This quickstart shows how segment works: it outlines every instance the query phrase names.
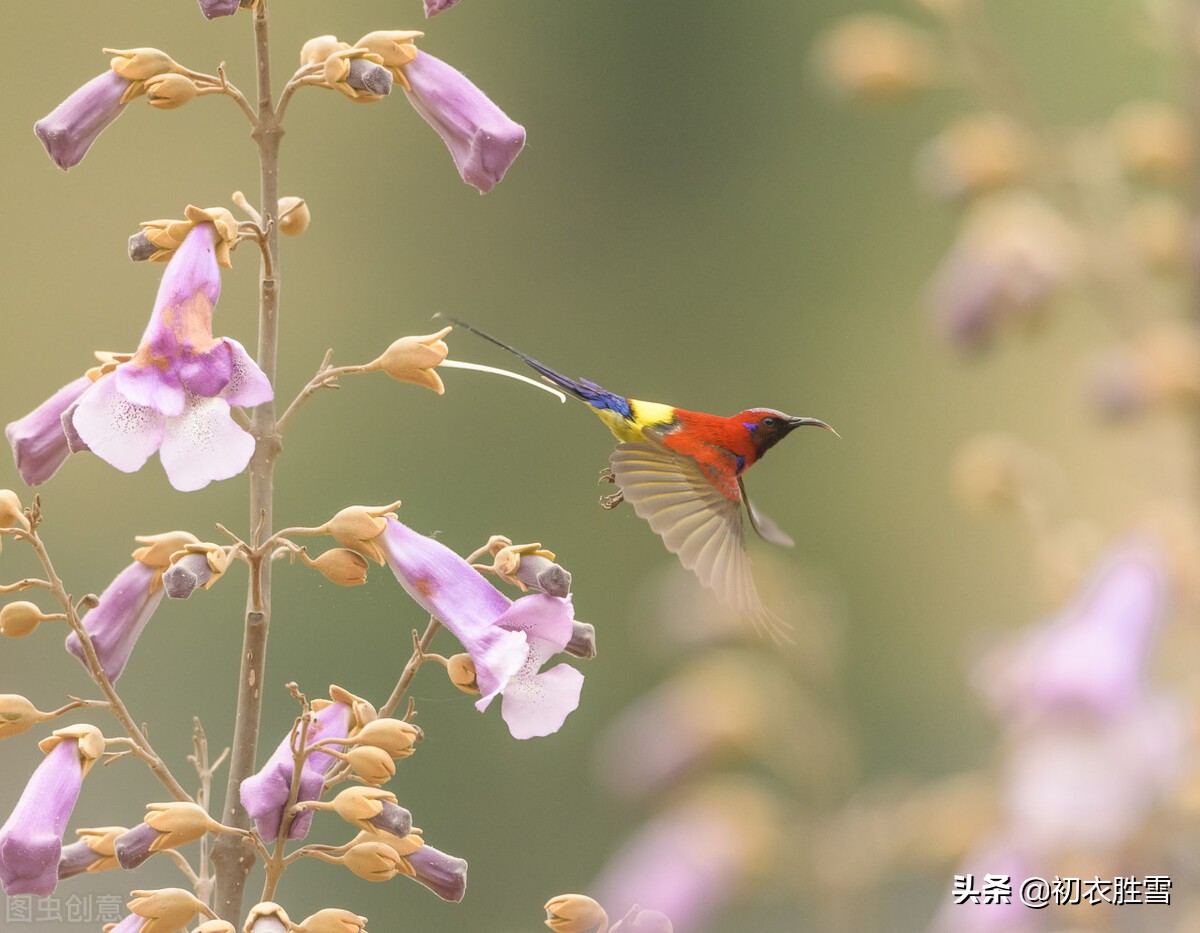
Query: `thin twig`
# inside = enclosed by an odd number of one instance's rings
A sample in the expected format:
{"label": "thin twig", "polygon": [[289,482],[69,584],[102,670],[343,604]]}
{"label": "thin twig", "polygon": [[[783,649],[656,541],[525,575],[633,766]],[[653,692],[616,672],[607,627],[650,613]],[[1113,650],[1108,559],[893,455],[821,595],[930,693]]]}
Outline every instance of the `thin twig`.
{"label": "thin twig", "polygon": [[326,353],[316,373],[293,400],[280,418],[277,426],[281,434],[293,415],[310,397],[323,388],[338,388],[336,381],[340,376],[368,372],[368,367],[363,365],[352,365],[337,367],[328,366],[333,350],[329,349]]}
{"label": "thin twig", "polygon": [[[416,630],[413,631],[413,651],[389,697],[379,709],[380,718],[389,716],[395,711],[408,689],[417,671],[428,656],[426,651],[442,624],[431,615],[424,633],[418,638]],[[327,790],[345,779],[351,768],[346,762],[341,762],[331,770],[325,781],[323,789]]]}
{"label": "thin twig", "polygon": [[72,599],[55,570],[47,549],[37,530],[40,519],[40,503],[34,503],[39,521],[32,523],[33,530],[17,536],[28,542],[34,550],[50,585],[49,589],[62,607],[69,625],[78,637],[84,652],[84,662],[89,674],[105,695],[109,710],[126,731],[129,741],[138,754],[148,765],[152,772],[175,799],[192,802],[192,797],[186,792],[154,749],[118,694],[112,682],[104,670],[91,639],[78,614]]}
{"label": "thin twig", "polygon": [[317,82],[310,80],[323,71],[324,62],[304,66],[295,73],[285,86],[281,94],[276,113],[277,119],[282,120],[296,90],[303,86],[309,86]]}

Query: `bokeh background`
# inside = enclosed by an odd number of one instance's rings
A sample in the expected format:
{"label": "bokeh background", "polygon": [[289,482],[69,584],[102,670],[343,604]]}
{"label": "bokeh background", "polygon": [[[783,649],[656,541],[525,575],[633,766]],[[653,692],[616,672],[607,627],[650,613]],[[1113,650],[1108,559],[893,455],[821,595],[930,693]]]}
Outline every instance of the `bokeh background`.
{"label": "bokeh background", "polygon": [[[461,183],[443,146],[400,95],[366,108],[319,90],[298,94],[288,115],[281,190],[309,200],[311,231],[283,244],[283,320],[278,397],[290,399],[332,346],[336,363],[365,362],[398,336],[432,332],[435,311],[468,319],[554,366],[630,395],[723,414],[762,404],[829,420],[843,438],[803,431],[748,477],[756,502],[798,539],[794,552],[753,552],[801,627],[796,649],[743,638],[739,656],[770,681],[787,681],[761,741],[711,764],[768,795],[778,837],[730,875],[729,899],[694,930],[925,929],[950,889],[954,860],[880,872],[837,853],[870,846],[878,821],[846,818],[864,800],[897,799],[959,773],[984,773],[996,760],[999,729],[970,687],[968,673],[990,639],[1053,613],[1071,587],[1049,585],[1022,520],[966,513],[950,494],[951,465],[962,444],[983,430],[1012,431],[1054,462],[1052,512],[1085,522],[1083,554],[1133,525],[1148,500],[1187,500],[1196,482],[1192,424],[1170,412],[1112,425],[1088,406],[1089,357],[1131,330],[1085,288],[1056,303],[1039,327],[1002,335],[989,354],[962,355],[941,336],[926,304],[928,284],[963,218],[963,205],[928,196],[914,180],[914,153],[979,99],[947,64],[921,93],[894,105],[860,106],[822,78],[812,48],[840,16],[881,9],[937,36],[943,15],[915,3],[796,2],[467,0],[425,25],[418,2],[274,0],[272,16],[276,79],[283,84],[306,38],[330,32],[348,40],[376,28],[427,28],[421,46],[462,69],[529,131],[529,147],[486,198]],[[445,397],[369,376],[312,399],[287,436],[277,484],[279,524],[315,524],[347,504],[404,500],[401,519],[465,554],[496,533],[545,543],[573,573],[577,615],[597,626],[600,656],[585,664],[583,704],[556,736],[519,743],[427,668],[413,689],[427,739],[393,784],[431,843],[471,862],[467,899],[451,906],[403,879],[376,886],[317,862],[288,872],[278,897],[295,919],[330,903],[355,909],[380,929],[536,931],[547,897],[589,887],[623,841],[687,792],[688,780],[625,798],[611,788],[632,745],[611,726],[629,705],[716,651],[716,640],[672,636],[710,618],[688,585],[662,590],[675,561],[630,510],[601,511],[595,479],[612,442],[590,414],[505,380],[450,370]],[[20,416],[88,366],[92,349],[131,349],[146,323],[162,266],[129,264],[124,244],[139,222],[257,190],[256,162],[243,116],[223,98],[158,113],[137,101],[69,174],[53,167],[29,128],[71,90],[106,67],[100,47],[157,46],[202,72],[225,60],[234,83],[252,88],[250,29],[245,15],[205,23],[190,0],[119,4],[64,0],[5,9],[8,52],[0,61],[0,183],[4,206],[3,421]],[[1010,0],[982,5],[995,48],[1053,127],[1100,128],[1130,99],[1172,96],[1181,79],[1165,5],[1096,0]],[[277,567],[263,749],[279,740],[296,712],[282,685],[292,679],[314,698],[331,682],[381,702],[409,654],[411,629],[425,621],[385,570],[360,589],[340,590],[301,568]],[[170,489],[156,461],[131,477],[81,455],[42,488],[46,538],[73,593],[99,592],[126,562],[133,535],[182,527],[209,538],[216,520],[246,534],[245,476],[185,496]],[[237,568],[215,590],[159,610],[121,682],[122,695],[180,774],[197,714],[218,751],[230,738],[244,592]],[[52,626],[0,646],[0,688],[52,709],[66,693],[94,693]],[[90,777],[73,825],[132,823],[161,792],[137,762],[123,761]],[[225,279],[216,331],[254,344],[256,257],[243,245]],[[0,811],[7,811],[39,757],[28,736],[0,746]],[[110,873],[79,881],[70,891],[112,893],[176,883],[173,866],[149,863],[133,877]],[[451,335],[452,357],[507,366],[514,362],[470,334]],[[10,546],[0,562],[4,581],[33,571],[27,555]],[[1186,276],[1157,284],[1160,301],[1182,305]],[[0,483],[29,495],[10,462],[0,462]],[[1162,929],[1127,913],[1113,929]],[[706,693],[740,709],[718,677]],[[721,851],[731,843],[716,831],[697,842]]]}

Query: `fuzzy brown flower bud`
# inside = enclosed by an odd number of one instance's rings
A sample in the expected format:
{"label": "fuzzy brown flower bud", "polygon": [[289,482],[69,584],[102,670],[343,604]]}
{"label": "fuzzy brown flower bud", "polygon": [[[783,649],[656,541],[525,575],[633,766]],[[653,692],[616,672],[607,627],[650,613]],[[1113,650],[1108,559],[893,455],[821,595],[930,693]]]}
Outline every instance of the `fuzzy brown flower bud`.
{"label": "fuzzy brown flower bud", "polygon": [[345,755],[345,759],[357,776],[369,785],[380,785],[385,783],[395,775],[396,768],[393,758],[384,749],[371,745],[362,745],[353,748]]}
{"label": "fuzzy brown flower bud", "polygon": [[334,797],[325,808],[332,809],[344,820],[364,831],[371,831],[370,820],[382,812],[384,803],[398,804],[396,796],[390,792],[374,787],[363,786],[347,788]]}
{"label": "fuzzy brown flower bud", "polygon": [[216,919],[217,920],[209,920],[196,927],[193,933],[236,933],[236,927],[228,921]]}
{"label": "fuzzy brown flower bud", "polygon": [[418,727],[408,722],[391,718],[383,718],[367,723],[354,737],[356,744],[373,746],[381,749],[393,758],[400,759],[413,755],[415,744],[423,738],[423,733]]}
{"label": "fuzzy brown flower bud", "polygon": [[292,928],[292,933],[363,933],[368,918],[356,915],[349,911],[336,908],[326,908],[306,917],[303,921]]}
{"label": "fuzzy brown flower bud", "polygon": [[150,568],[164,570],[170,566],[173,556],[182,551],[189,545],[199,543],[199,539],[186,531],[173,531],[155,535],[135,537],[135,541],[142,545],[132,553],[132,558]]}
{"label": "fuzzy brown flower bud", "polygon": [[1007,116],[993,113],[982,113],[963,118],[951,124],[921,150],[917,159],[917,178],[930,193],[942,198],[957,198],[1012,185],[1028,177],[1034,162],[1035,146],[1027,130]]}
{"label": "fuzzy brown flower bud", "polygon": [[[23,507],[16,493],[8,489],[0,489],[0,528],[11,528],[19,525],[25,529],[29,529],[29,522],[24,513]],[[4,537],[0,535],[0,549],[2,549]]]}
{"label": "fuzzy brown flower bud", "polygon": [[0,633],[7,637],[18,638],[27,636],[33,632],[40,623],[50,617],[42,613],[38,606],[32,602],[22,601],[15,601],[0,608]]}
{"label": "fuzzy brown flower bud", "polygon": [[380,357],[368,364],[366,368],[371,371],[382,371],[396,380],[425,386],[440,395],[444,393],[444,384],[435,370],[447,358],[448,348],[443,338],[453,329],[449,326],[432,335],[402,337],[391,344]]}
{"label": "fuzzy brown flower bud", "polygon": [[104,54],[113,56],[110,66],[114,72],[130,81],[145,81],[153,77],[171,73],[180,73],[183,69],[166,53],[156,48],[137,48],[126,50],[103,49]]}
{"label": "fuzzy brown flower bud", "polygon": [[36,708],[30,700],[20,695],[5,694],[0,696],[0,739],[6,738],[21,734],[27,731],[35,724],[48,718],[48,714],[43,713]]}
{"label": "fuzzy brown flower bud", "polygon": [[306,554],[301,555],[305,564],[317,570],[329,581],[341,586],[358,586],[366,583],[368,563],[366,559],[356,551],[345,548],[336,548],[324,552],[314,559],[308,558]]}
{"label": "fuzzy brown flower bud", "polygon": [[469,654],[464,652],[452,656],[448,659],[447,668],[447,673],[453,685],[462,692],[471,695],[476,695],[480,693],[474,661]]}
{"label": "fuzzy brown flower bud", "polygon": [[172,933],[187,925],[200,912],[206,910],[206,906],[190,892],[180,888],[166,888],[153,891],[131,891],[134,899],[127,904],[131,912],[149,921],[141,927],[142,933]]}
{"label": "fuzzy brown flower bud", "polygon": [[418,52],[413,43],[414,39],[423,37],[424,33],[419,31],[385,30],[370,32],[355,43],[355,47],[364,49],[378,56],[382,64],[389,69],[400,69],[417,58]]}
{"label": "fuzzy brown flower bud", "polygon": [[378,564],[383,565],[385,559],[383,549],[379,539],[387,525],[386,517],[395,517],[393,510],[401,504],[397,502],[388,506],[376,508],[361,506],[351,506],[341,510],[323,527],[323,532],[328,534],[344,547],[354,550]]}
{"label": "fuzzy brown flower bud", "polygon": [[156,251],[148,257],[149,261],[167,262],[197,224],[210,222],[219,236],[214,246],[218,264],[224,268],[232,268],[230,252],[238,237],[238,229],[236,220],[228,209],[222,207],[200,208],[189,204],[185,210],[185,220],[165,219],[141,222],[142,234],[156,247]]}
{"label": "fuzzy brown flower bud", "polygon": [[243,933],[265,933],[269,931],[293,929],[287,912],[279,905],[273,902],[261,902],[252,908],[243,927]]}
{"label": "fuzzy brown flower bud", "polygon": [[39,742],[38,748],[47,755],[65,739],[76,739],[78,752],[82,766],[82,771],[85,776],[104,752],[105,742],[104,736],[98,728],[89,724],[77,724],[54,731],[51,736]]}
{"label": "fuzzy brown flower bud", "polygon": [[935,69],[935,55],[932,42],[926,33],[897,17],[880,14],[862,14],[847,17],[837,22],[819,39],[816,51],[816,64],[820,75],[834,91],[855,99],[875,103],[890,102],[930,85]]}
{"label": "fuzzy brown flower bud", "polygon": [[117,838],[128,831],[126,827],[110,827],[86,828],[75,830],[80,840],[63,846],[58,867],[58,878],[62,880],[85,873],[92,873],[115,869],[120,866],[115,854],[114,845]]}
{"label": "fuzzy brown flower bud", "polygon": [[413,871],[404,858],[399,855],[393,848],[383,842],[366,842],[352,846],[342,857],[342,863],[355,874],[366,880],[379,882],[389,880],[399,873],[411,876]]}
{"label": "fuzzy brown flower bud", "polygon": [[1180,178],[1188,172],[1195,159],[1195,146],[1187,117],[1177,108],[1163,101],[1145,100],[1127,103],[1115,112],[1109,123],[1109,133],[1121,163],[1129,174],[1160,180],[1170,180]]}
{"label": "fuzzy brown flower bud", "polygon": [[148,104],[158,109],[168,110],[180,108],[191,101],[200,90],[193,80],[185,75],[175,74],[162,74],[148,79],[145,84]]}
{"label": "fuzzy brown flower bud", "polygon": [[346,51],[352,48],[348,43],[340,41],[334,35],[325,35],[312,38],[303,44],[300,57],[302,66],[310,66],[322,63],[337,52]]}
{"label": "fuzzy brown flower bud", "polygon": [[544,924],[556,933],[588,933],[603,925],[607,925],[608,916],[599,903],[586,895],[574,894],[565,894],[550,899],[544,906],[547,916]]}
{"label": "fuzzy brown flower bud", "polygon": [[288,236],[297,236],[303,234],[308,229],[311,219],[309,207],[303,198],[292,196],[287,196],[279,199],[279,214],[278,227],[281,234]]}

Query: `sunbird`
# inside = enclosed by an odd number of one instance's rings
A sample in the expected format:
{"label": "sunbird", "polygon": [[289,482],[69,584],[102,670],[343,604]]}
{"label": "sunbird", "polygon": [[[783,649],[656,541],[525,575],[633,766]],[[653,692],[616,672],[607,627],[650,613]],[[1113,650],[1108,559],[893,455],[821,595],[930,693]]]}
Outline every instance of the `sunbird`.
{"label": "sunbird", "polygon": [[795,428],[814,425],[836,433],[828,423],[816,418],[791,416],[775,409],[753,408],[725,417],[620,396],[591,381],[571,379],[508,344],[460,320],[444,318],[520,358],[548,382],[590,406],[619,441],[601,478],[616,483],[620,492],[602,499],[605,508],[612,509],[625,500],[631,503],[637,515],[648,522],[672,553],[727,605],[779,636],[781,623],[762,603],[751,573],[742,515],[743,505],[751,527],[763,539],[782,546],[793,547],[795,541],[750,502],[745,490],[743,474]]}

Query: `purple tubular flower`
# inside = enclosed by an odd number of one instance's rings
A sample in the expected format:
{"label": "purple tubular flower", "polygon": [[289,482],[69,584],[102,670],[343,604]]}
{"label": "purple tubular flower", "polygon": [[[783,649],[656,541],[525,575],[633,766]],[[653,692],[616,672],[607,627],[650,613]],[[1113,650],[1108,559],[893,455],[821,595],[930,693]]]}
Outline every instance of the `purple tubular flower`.
{"label": "purple tubular flower", "polygon": [[80,162],[100,133],[120,115],[124,107],[122,98],[132,82],[109,70],[91,80],[79,88],[44,118],[35,123],[34,129],[54,163],[63,170],[67,170]]}
{"label": "purple tubular flower", "polygon": [[564,649],[572,637],[573,608],[570,599],[531,593],[512,603],[453,551],[432,539],[417,533],[389,517],[383,536],[385,556],[395,576],[410,596],[452,632],[472,658],[481,695],[475,706],[484,711],[497,694],[503,694],[502,716],[514,737],[521,739],[547,735],[557,731],[578,704],[584,676],[565,663],[541,673],[542,663]]}
{"label": "purple tubular flower", "polygon": [[93,383],[86,377],[80,377],[62,388],[27,415],[7,425],[5,433],[12,449],[15,462],[22,479],[29,485],[38,485],[52,477],[71,452],[61,419],[64,414]]}
{"label": "purple tubular flower", "polygon": [[1115,547],[1095,570],[1079,595],[1058,616],[1029,630],[1005,650],[984,661],[976,677],[978,686],[1000,714],[1018,713],[1030,717],[1062,711],[1080,711],[1104,717],[1133,707],[1145,693],[1144,673],[1151,640],[1164,615],[1169,594],[1161,555],[1146,543],[1127,543]]}
{"label": "purple tubular flower", "polygon": [[63,835],[80,792],[85,771],[78,738],[63,738],[47,755],[31,777],[8,820],[0,830],[0,879],[7,895],[34,894],[44,897],[50,895],[56,887]]}
{"label": "purple tubular flower", "polygon": [[673,926],[669,918],[664,914],[655,910],[643,910],[635,905],[628,913],[611,928],[611,933],[673,933]]}
{"label": "purple tubular flower", "polygon": [[403,72],[411,87],[407,92],[410,102],[417,111],[439,134],[449,149],[463,181],[476,187],[483,193],[490,191],[503,177],[524,146],[526,137],[525,129],[507,116],[476,86],[457,70],[422,50],[414,60],[404,66]]}
{"label": "purple tubular flower", "polygon": [[667,915],[680,931],[706,930],[714,914],[737,895],[753,871],[775,848],[779,814],[770,794],[758,785],[742,781],[725,780],[702,785],[637,830],[612,857],[598,879],[587,889],[590,895],[616,913],[634,904]]}
{"label": "purple tubular flower", "polygon": [[180,491],[197,490],[214,480],[232,477],[245,469],[255,446],[252,436],[236,424],[229,413],[232,406],[255,406],[274,397],[268,380],[240,343],[230,338],[213,338],[211,316],[220,292],[220,272],[214,248],[215,229],[210,222],[197,223],[171,259],[161,282],[152,317],[135,356],[87,388],[70,414],[73,430],[92,451],[124,473],[139,470],[156,450],[172,485]]}
{"label": "purple tubular flower", "polygon": [[454,5],[458,0],[424,0],[424,9],[426,18],[430,18]]}
{"label": "purple tubular flower", "polygon": [[[292,735],[288,733],[262,768],[242,783],[240,791],[241,801],[247,812],[255,821],[257,831],[264,841],[273,842],[278,835],[289,796],[294,770]],[[353,721],[353,711],[348,703],[334,702],[313,713],[307,736],[309,745],[321,739],[346,736]],[[308,757],[301,773],[297,803],[320,798],[326,774],[338,759],[319,750]],[[297,815],[290,824],[288,838],[305,838],[312,823],[313,811],[307,810]]]}
{"label": "purple tubular flower", "polygon": [[240,0],[198,0],[199,6],[202,13],[209,20],[219,17],[234,15],[240,7]]}
{"label": "purple tubular flower", "polygon": [[[153,586],[158,570],[135,560],[119,574],[100,596],[98,604],[84,616],[83,625],[90,637],[102,667],[109,679],[115,682],[120,676],[130,657],[136,641],[163,599],[163,588]],[[66,649],[84,662],[85,655],[81,639],[73,632],[66,638]]]}
{"label": "purple tubular flower", "polygon": [[465,895],[468,864],[465,860],[448,855],[427,844],[406,857],[415,874],[413,878],[445,901],[460,902]]}

